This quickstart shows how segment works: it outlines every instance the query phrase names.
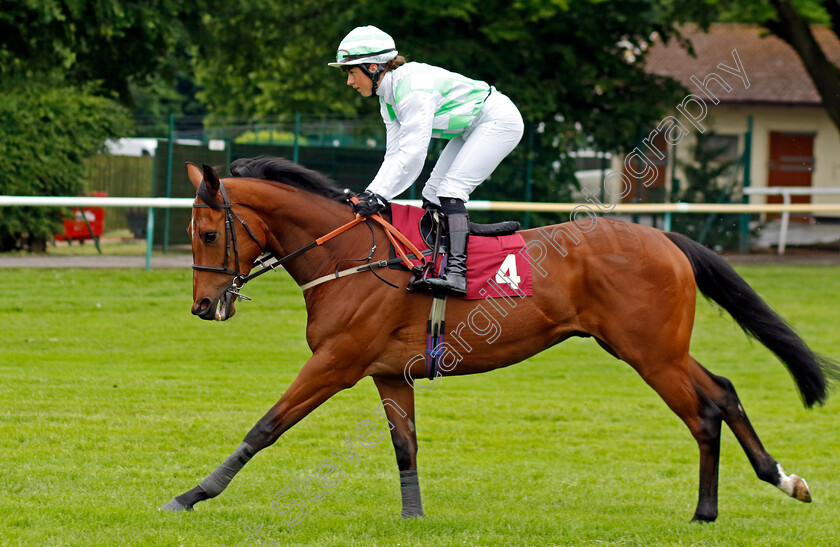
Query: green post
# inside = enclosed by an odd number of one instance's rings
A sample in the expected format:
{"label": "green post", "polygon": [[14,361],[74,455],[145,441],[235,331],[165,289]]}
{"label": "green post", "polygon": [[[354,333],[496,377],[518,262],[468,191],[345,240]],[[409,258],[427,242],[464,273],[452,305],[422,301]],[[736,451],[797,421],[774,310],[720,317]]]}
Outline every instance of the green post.
{"label": "green post", "polygon": [[[169,121],[169,131],[168,154],[167,165],[166,188],[166,197],[171,198],[172,175],[173,171],[174,143],[175,134],[174,125],[174,114],[170,114]],[[164,212],[164,229],[162,250],[165,254],[168,250],[170,222],[170,211],[167,207]]]}
{"label": "green post", "polygon": [[227,168],[230,173],[230,167],[232,163],[233,159],[233,146],[234,140],[225,140],[226,162]]}
{"label": "green post", "polygon": [[605,203],[606,197],[605,193],[606,191],[605,185],[607,166],[608,168],[608,162],[606,156],[606,152],[601,152],[601,160],[600,164],[601,172],[600,182],[601,180],[600,189],[600,196],[599,198],[601,203]]}
{"label": "green post", "polygon": [[293,162],[298,164],[299,158],[299,144],[300,122],[301,118],[300,113],[296,113],[295,116],[294,134],[293,151]]}
{"label": "green post", "polygon": [[[676,171],[677,149],[676,145],[672,145],[671,160],[671,189],[669,202],[674,203],[679,193],[679,181],[676,176]],[[665,217],[663,229],[665,231],[672,231],[672,213],[665,213]]]}
{"label": "green post", "polygon": [[[642,193],[645,188],[641,183],[641,179],[639,175],[635,175],[636,195],[632,203],[641,203],[643,199]],[[640,148],[643,144],[644,133],[641,125],[638,125],[636,131],[637,135],[636,146]],[[640,224],[640,217],[639,213],[632,213],[632,223],[636,224]],[[653,226],[656,227],[655,214],[652,214]],[[641,170],[641,164],[637,160],[637,168]],[[644,197],[648,197],[646,193]]]}
{"label": "green post", "polygon": [[678,196],[680,191],[680,180],[676,177],[677,157],[677,147],[675,144],[672,148],[671,175],[671,191],[672,203],[674,196]]}
{"label": "green post", "polygon": [[[743,190],[751,186],[751,149],[753,126],[753,115],[747,115],[747,131],[744,137],[744,151],[742,156],[743,166]],[[749,251],[750,247],[750,239],[749,226],[750,216],[747,212],[740,215],[739,232],[739,251],[745,253]],[[746,204],[749,203],[749,196],[744,192],[742,198],[742,203]]]}
{"label": "green post", "polygon": [[147,271],[151,270],[151,257],[153,244],[154,220],[154,208],[150,207],[148,210],[147,220],[146,255],[146,262],[145,266]]}
{"label": "green post", "polygon": [[[530,203],[532,201],[533,171],[533,167],[535,151],[534,149],[535,133],[536,124],[530,123],[528,129],[528,143],[526,169],[525,182],[525,201]],[[530,228],[530,212],[526,211],[524,214],[523,223],[525,229]]]}

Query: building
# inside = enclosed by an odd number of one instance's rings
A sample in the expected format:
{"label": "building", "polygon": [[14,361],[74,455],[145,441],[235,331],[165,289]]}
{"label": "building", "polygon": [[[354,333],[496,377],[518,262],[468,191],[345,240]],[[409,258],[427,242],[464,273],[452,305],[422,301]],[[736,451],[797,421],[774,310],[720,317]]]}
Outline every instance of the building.
{"label": "building", "polygon": [[[802,186],[818,189],[840,187],[840,133],[822,107],[820,98],[800,59],[789,45],[757,25],[733,24],[713,24],[707,33],[694,27],[684,27],[684,35],[692,44],[696,56],[691,55],[675,41],[665,44],[656,41],[647,52],[647,70],[652,73],[672,77],[687,87],[690,93],[658,127],[658,133],[651,132],[640,148],[656,166],[656,178],[649,187],[668,197],[672,187],[672,177],[681,178],[679,164],[691,161],[696,142],[714,132],[714,144],[732,159],[741,156],[751,119],[750,182],[751,187]],[[831,61],[840,66],[840,41],[829,28],[814,27],[814,34]],[[794,196],[793,202],[839,203],[840,196],[834,195]],[[751,195],[751,203],[780,202],[780,196]],[[636,178],[645,170],[637,164],[630,164]],[[683,130],[690,132],[676,147],[672,145]],[[817,213],[821,217],[840,217],[838,213]],[[678,161],[673,164],[674,148]]]}

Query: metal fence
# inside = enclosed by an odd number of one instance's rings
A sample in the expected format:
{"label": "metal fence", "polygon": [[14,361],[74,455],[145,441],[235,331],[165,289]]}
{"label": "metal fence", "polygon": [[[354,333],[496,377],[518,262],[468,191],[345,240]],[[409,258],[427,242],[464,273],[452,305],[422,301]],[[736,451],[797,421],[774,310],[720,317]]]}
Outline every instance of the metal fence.
{"label": "metal fence", "polygon": [[[163,210],[184,211],[188,216],[195,197],[179,198],[145,198],[6,196],[0,195],[0,206],[94,207],[144,208],[148,210],[147,223],[146,270],[151,268],[151,254],[155,238],[156,212]],[[708,213],[735,213],[742,214],[816,212],[840,212],[840,204],[699,204],[679,203],[637,204],[613,204],[609,214],[640,214],[644,213],[670,215],[675,214]],[[550,212],[568,216],[584,210],[589,214],[599,214],[599,210],[577,203],[554,203],[498,202],[479,200],[471,200],[466,207],[471,211],[526,212]],[[407,200],[397,200],[401,203],[419,206],[419,201]]]}
{"label": "metal fence", "polygon": [[[90,193],[101,193],[107,196],[126,197],[151,197],[153,193],[154,157],[146,154],[138,157],[103,154],[99,154],[86,160],[86,190]],[[130,230],[137,238],[145,237],[145,208],[106,208],[104,212],[107,220],[107,229],[111,231],[118,230]]]}

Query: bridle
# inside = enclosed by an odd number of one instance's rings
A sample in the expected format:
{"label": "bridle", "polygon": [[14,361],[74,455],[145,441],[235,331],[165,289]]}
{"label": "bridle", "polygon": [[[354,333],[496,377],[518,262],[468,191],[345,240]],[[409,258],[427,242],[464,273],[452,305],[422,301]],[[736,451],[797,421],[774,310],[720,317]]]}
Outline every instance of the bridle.
{"label": "bridle", "polygon": [[[223,200],[222,204],[215,202],[211,205],[202,198],[203,204],[194,203],[192,208],[223,208],[225,216],[225,258],[221,266],[211,266],[192,263],[193,270],[224,274],[234,277],[226,292],[243,300],[251,300],[240,292],[245,283],[267,272],[271,271],[357,225],[366,221],[368,217],[357,215],[353,220],[300,248],[282,257],[278,257],[266,249],[247,224],[234,210],[223,183],[219,181],[219,191]],[[411,242],[378,214],[369,216],[384,228],[389,239],[400,255],[399,260],[413,271],[424,267],[426,262],[423,252],[419,251]],[[260,247],[262,254],[255,262],[253,266],[260,266],[259,270],[246,275],[241,272],[239,264],[239,252],[234,219],[240,223],[254,242]],[[406,252],[401,249],[396,240],[405,245],[414,257],[418,257],[423,262],[419,266],[411,262]],[[235,270],[227,267],[232,250]],[[358,202],[357,198],[351,194],[349,200]],[[386,265],[392,261],[381,261]]]}
{"label": "bridle", "polygon": [[[252,276],[242,275],[239,264],[239,252],[234,220],[235,219],[243,226],[250,237],[261,248],[263,255],[267,252],[264,245],[258,239],[248,225],[233,209],[224,185],[220,181],[219,190],[223,200],[223,204],[214,203],[213,205],[206,203],[202,204],[194,203],[192,208],[215,208],[220,207],[224,210],[225,218],[225,257],[221,266],[212,266],[196,264],[192,264],[193,270],[224,274],[233,276],[232,285],[225,291],[246,300],[250,299],[246,296],[241,294],[239,290]],[[227,267],[231,254],[231,249],[233,253],[235,270]],[[270,252],[266,259],[273,257]],[[254,277],[264,270],[260,270]]]}

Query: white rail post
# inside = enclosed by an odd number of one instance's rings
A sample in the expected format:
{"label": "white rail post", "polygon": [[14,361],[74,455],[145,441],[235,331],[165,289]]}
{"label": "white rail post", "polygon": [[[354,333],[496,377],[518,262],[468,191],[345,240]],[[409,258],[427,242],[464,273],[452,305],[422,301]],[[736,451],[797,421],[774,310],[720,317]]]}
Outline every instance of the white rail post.
{"label": "white rail post", "polygon": [[[784,255],[789,225],[790,213],[787,209],[782,214],[780,230],[780,237],[778,251],[778,255]],[[782,190],[783,203],[787,206],[791,204],[791,193],[787,190]]]}

